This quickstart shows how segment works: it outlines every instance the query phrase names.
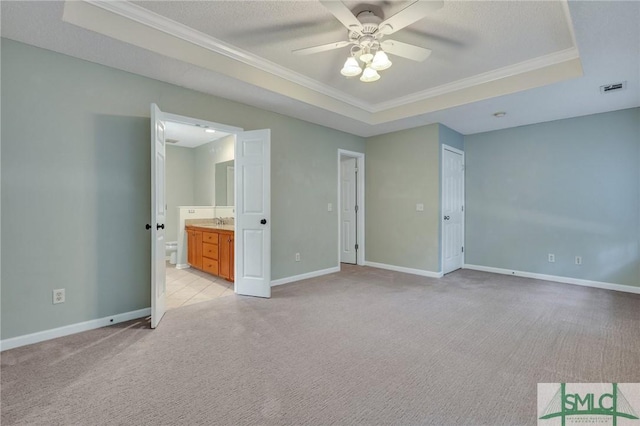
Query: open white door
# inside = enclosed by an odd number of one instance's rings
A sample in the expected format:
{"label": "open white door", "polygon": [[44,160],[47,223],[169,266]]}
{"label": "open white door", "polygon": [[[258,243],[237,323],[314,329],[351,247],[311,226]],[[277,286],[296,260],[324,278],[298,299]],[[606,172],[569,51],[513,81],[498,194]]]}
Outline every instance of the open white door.
{"label": "open white door", "polygon": [[270,129],[241,132],[237,134],[235,163],[236,179],[236,198],[235,249],[236,256],[235,289],[237,294],[269,298],[271,294],[270,217]]}
{"label": "open white door", "polygon": [[357,159],[352,157],[342,157],[340,163],[340,178],[341,182],[340,193],[340,211],[341,233],[340,239],[341,243],[341,262],[344,263],[356,264],[357,260],[357,196],[356,192],[357,166]]}
{"label": "open white door", "polygon": [[442,157],[442,260],[443,274],[462,268],[464,261],[464,182],[464,152],[443,146]]}
{"label": "open white door", "polygon": [[166,217],[165,190],[165,127],[162,117],[162,113],[156,104],[151,104],[151,257],[151,328],[157,327],[165,312],[166,273],[165,254],[165,221]]}

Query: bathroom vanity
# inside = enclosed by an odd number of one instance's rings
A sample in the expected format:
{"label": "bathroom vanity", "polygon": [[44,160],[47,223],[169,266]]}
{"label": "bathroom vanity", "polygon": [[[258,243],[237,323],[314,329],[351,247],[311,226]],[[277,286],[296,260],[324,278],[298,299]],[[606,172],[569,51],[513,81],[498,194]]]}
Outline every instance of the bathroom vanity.
{"label": "bathroom vanity", "polygon": [[219,276],[229,281],[234,282],[234,225],[192,224],[188,224],[185,228],[187,235],[187,261],[190,266],[213,275]]}

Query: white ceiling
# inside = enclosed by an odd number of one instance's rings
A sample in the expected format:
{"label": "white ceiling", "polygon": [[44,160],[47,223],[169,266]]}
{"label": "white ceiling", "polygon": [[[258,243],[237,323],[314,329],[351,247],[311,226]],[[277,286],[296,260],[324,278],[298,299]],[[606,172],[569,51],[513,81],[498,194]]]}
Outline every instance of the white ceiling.
{"label": "white ceiling", "polygon": [[168,142],[173,146],[189,148],[194,148],[209,142],[228,136],[230,134],[218,130],[214,133],[209,133],[205,131],[205,128],[193,125],[168,121],[165,124],[165,138],[168,140],[178,140],[176,143]]}
{"label": "white ceiling", "polygon": [[[443,8],[388,38],[428,47],[434,52],[423,64],[392,56],[393,65],[377,82],[367,84],[339,75],[348,48],[303,57],[292,55],[291,50],[346,39],[346,29],[317,1],[142,2],[138,3],[70,2],[65,10],[64,2],[2,2],[2,36],[95,62],[252,105],[363,136],[368,136],[438,122],[466,134],[625,108],[640,106],[640,2],[511,1],[463,2],[447,0]],[[385,18],[395,13],[412,2],[368,1]],[[628,81],[626,91],[601,96],[598,86],[624,80]],[[363,2],[344,1],[351,10],[363,10]],[[506,118],[493,118],[494,111],[507,111]]]}

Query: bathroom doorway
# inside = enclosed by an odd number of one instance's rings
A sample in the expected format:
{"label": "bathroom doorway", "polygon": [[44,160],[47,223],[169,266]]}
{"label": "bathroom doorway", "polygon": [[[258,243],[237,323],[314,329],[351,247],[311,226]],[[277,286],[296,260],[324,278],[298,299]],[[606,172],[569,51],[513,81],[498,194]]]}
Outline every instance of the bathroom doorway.
{"label": "bathroom doorway", "polygon": [[[151,109],[151,224],[147,224],[146,229],[151,231],[151,327],[156,329],[167,308],[168,293],[191,287],[190,291],[183,291],[180,295],[183,303],[170,302],[174,305],[204,301],[206,295],[201,292],[206,288],[213,288],[203,278],[216,283],[220,277],[233,283],[233,294],[270,298],[271,281],[270,154],[270,129],[247,131],[239,128],[163,112],[153,103]],[[180,193],[193,194],[193,204],[198,200],[210,200],[212,205],[193,205],[170,206],[178,215],[175,266],[167,268],[167,254],[171,265],[173,245],[167,245],[166,228],[170,208],[166,196],[166,188],[175,184],[183,186]],[[192,155],[184,151],[180,152],[187,166],[180,172],[166,174],[167,156],[184,132],[196,132],[206,138],[200,155]],[[230,286],[224,289],[214,288],[208,291],[218,297],[230,290]],[[220,182],[219,190],[226,194],[217,201],[215,180]],[[190,173],[196,176],[191,183],[183,181]],[[184,126],[183,133],[172,132],[172,128]],[[233,174],[233,185],[227,182],[230,169]],[[199,285],[190,285],[186,281],[197,281]],[[220,174],[216,173],[216,166],[220,162]],[[183,270],[198,268],[198,273]],[[235,241],[235,232],[243,236]],[[231,200],[235,201],[233,206],[225,205]],[[233,186],[233,196],[227,193]],[[194,232],[190,239],[186,232]],[[205,210],[207,215],[198,217]]]}
{"label": "bathroom doorway", "polygon": [[[236,135],[216,127],[199,123],[199,125],[168,120],[165,122],[166,170],[165,188],[167,217],[165,230],[166,240],[166,306],[167,310],[234,294],[234,284],[230,277],[219,276],[219,268],[205,270],[202,263],[191,265],[188,258],[189,237],[185,227],[189,225],[197,225],[207,229],[215,230],[217,224],[228,229],[235,223],[235,187],[233,174],[229,175],[229,169],[233,170]],[[219,250],[209,245],[206,261],[218,264]],[[228,233],[223,236],[227,243]]]}

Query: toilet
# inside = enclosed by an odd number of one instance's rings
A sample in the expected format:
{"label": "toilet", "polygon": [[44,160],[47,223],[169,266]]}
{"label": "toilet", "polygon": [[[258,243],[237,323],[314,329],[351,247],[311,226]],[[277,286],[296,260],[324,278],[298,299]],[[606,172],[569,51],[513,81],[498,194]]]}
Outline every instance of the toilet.
{"label": "toilet", "polygon": [[166,255],[169,256],[169,260],[170,264],[175,265],[177,262],[177,241],[172,241],[170,242],[166,242]]}

